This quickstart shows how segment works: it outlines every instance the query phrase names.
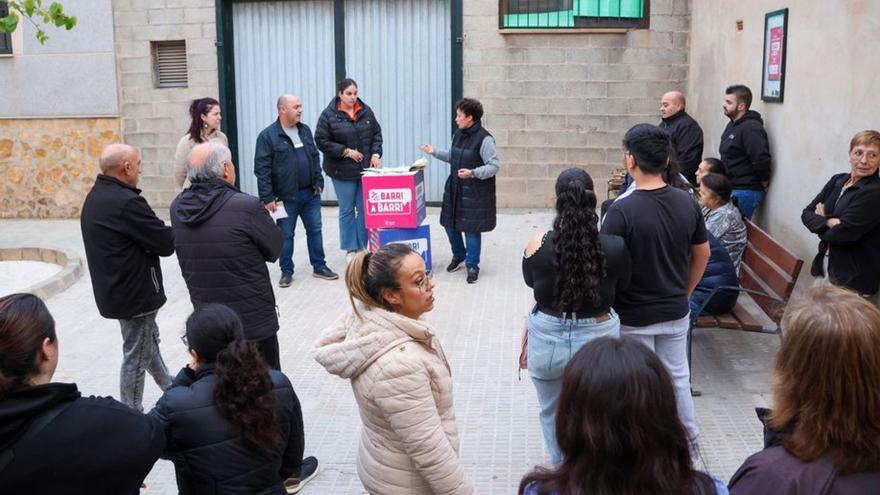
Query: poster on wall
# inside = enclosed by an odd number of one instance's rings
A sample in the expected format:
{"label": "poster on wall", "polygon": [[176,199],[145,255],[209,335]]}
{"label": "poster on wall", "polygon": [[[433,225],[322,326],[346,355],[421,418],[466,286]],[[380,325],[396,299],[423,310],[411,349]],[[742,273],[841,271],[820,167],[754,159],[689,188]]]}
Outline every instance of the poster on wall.
{"label": "poster on wall", "polygon": [[766,14],[765,19],[763,64],[762,91],[761,100],[769,102],[782,102],[784,93],[786,49],[788,27],[787,23],[788,8]]}

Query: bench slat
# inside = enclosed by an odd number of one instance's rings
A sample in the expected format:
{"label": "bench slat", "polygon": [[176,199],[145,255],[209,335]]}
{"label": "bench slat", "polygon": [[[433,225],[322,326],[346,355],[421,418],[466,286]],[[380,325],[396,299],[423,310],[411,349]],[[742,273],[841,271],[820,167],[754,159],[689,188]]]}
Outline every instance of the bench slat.
{"label": "bench slat", "polygon": [[741,328],[739,323],[732,315],[728,313],[729,314],[717,315],[715,317],[718,322],[718,326],[721,328],[734,329],[739,329]]}
{"label": "bench slat", "polygon": [[743,330],[752,331],[763,331],[763,325],[745,307],[739,303],[737,303],[732,310],[731,313],[739,322]]}
{"label": "bench slat", "polygon": [[753,273],[765,283],[774,293],[782,298],[787,300],[793,290],[794,284],[790,275],[786,273],[777,265],[763,253],[756,250],[750,245],[745,251],[743,257],[743,263],[749,267]]}
{"label": "bench slat", "polygon": [[703,328],[715,328],[719,326],[715,317],[708,315],[702,315],[697,318],[697,322],[696,326]]}
{"label": "bench slat", "polygon": [[[765,293],[784,299],[781,294],[777,294],[759,278],[754,273],[748,265],[744,264],[741,266],[740,279],[740,283],[741,287]],[[778,323],[782,315],[780,308],[785,306],[767,297],[756,294],[749,294],[755,302],[773,321]]]}
{"label": "bench slat", "polygon": [[755,249],[761,252],[770,259],[786,273],[796,279],[801,267],[803,261],[799,259],[791,252],[771,237],[764,231],[749,220],[744,219],[747,229],[747,235],[749,243],[753,245]]}

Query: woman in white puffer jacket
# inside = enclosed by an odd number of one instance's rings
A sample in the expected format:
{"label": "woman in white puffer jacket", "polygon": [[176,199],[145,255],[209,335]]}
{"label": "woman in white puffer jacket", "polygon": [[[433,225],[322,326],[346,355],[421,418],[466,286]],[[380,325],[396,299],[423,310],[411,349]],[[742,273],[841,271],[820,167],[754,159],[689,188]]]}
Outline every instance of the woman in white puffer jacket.
{"label": "woman in white puffer jacket", "polygon": [[459,440],[453,406],[451,371],[444,352],[430,325],[419,318],[433,307],[433,283],[420,256],[403,244],[390,244],[373,253],[359,252],[348,266],[346,278],[353,310],[343,315],[324,331],[316,344],[314,357],[328,372],[350,380],[363,422],[357,464],[359,476],[365,488],[372,494],[474,494],[473,485],[465,475],[458,457]]}

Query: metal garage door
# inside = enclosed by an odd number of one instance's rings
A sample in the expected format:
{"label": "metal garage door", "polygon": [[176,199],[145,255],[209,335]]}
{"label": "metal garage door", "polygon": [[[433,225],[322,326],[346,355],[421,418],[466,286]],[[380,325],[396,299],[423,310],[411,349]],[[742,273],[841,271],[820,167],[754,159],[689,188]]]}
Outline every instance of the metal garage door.
{"label": "metal garage door", "polygon": [[[449,0],[345,0],[345,49],[346,75],[358,82],[362,99],[373,108],[383,129],[384,145],[383,163],[388,166],[407,165],[423,154],[416,147],[424,141],[446,149],[451,141],[451,37]],[[276,118],[275,99],[285,91],[303,96],[303,121],[314,129],[319,114],[335,94],[335,63],[333,2],[329,0],[296,0],[268,2],[237,2],[233,4],[234,53],[240,181],[242,191],[256,194],[256,183],[253,174],[253,156],[256,135]],[[440,201],[449,165],[432,159],[426,174],[427,197],[428,201]],[[330,180],[323,199],[336,199]]]}

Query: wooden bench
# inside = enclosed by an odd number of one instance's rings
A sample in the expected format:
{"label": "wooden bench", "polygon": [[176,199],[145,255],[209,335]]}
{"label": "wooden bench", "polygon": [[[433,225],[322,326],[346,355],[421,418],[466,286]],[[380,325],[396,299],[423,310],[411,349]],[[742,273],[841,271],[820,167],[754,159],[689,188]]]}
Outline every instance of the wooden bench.
{"label": "wooden bench", "polygon": [[[730,313],[714,316],[702,315],[697,317],[696,322],[689,330],[687,342],[687,355],[690,368],[692,348],[692,335],[694,328],[722,328],[776,334],[782,336],[779,324],[804,262],[748,219],[744,219],[747,229],[748,243],[743,255],[739,276],[740,287],[718,287],[712,290],[699,310],[698,315],[712,297],[720,290],[734,290],[748,293],[759,308],[775,325],[771,328],[766,328],[739,300]],[[699,392],[691,391],[696,396]]]}

